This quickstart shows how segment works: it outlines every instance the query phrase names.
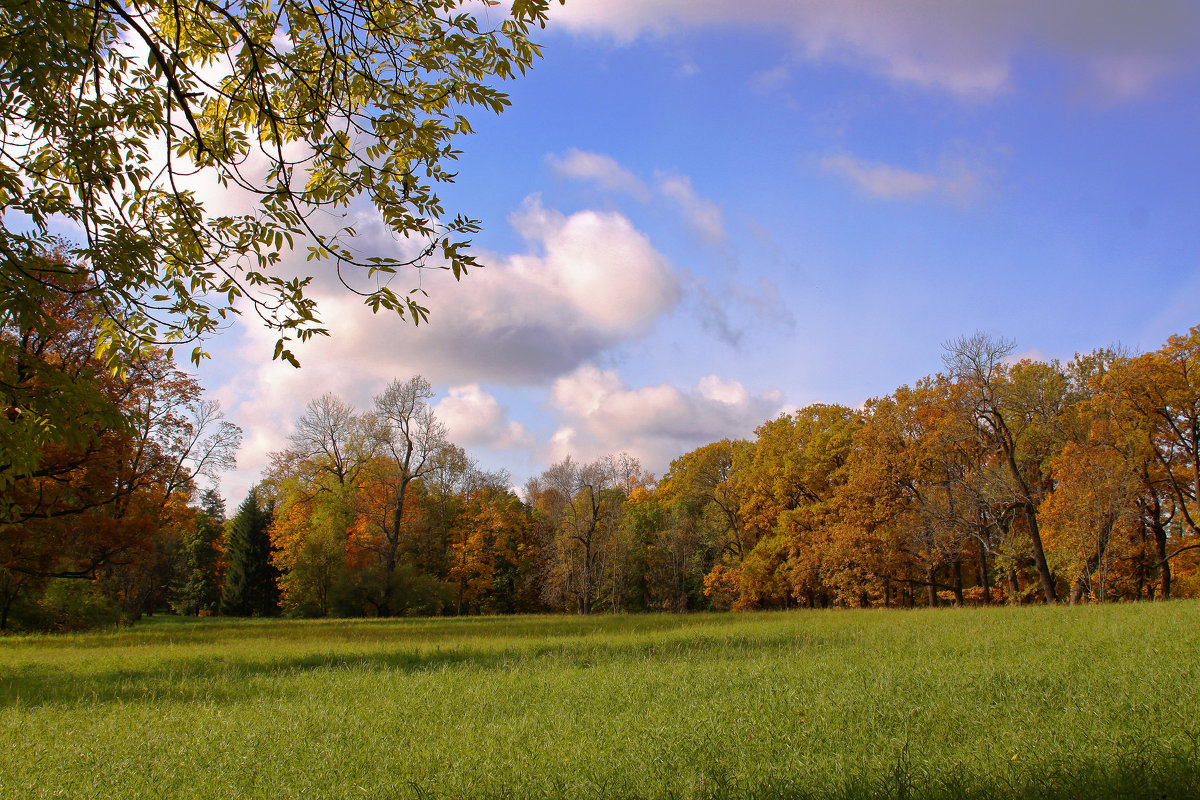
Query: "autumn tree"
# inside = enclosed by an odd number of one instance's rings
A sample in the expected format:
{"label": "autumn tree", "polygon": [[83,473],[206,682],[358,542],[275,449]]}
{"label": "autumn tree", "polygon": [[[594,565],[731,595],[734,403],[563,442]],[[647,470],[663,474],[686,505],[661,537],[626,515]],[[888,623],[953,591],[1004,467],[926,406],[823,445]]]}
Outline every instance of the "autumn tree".
{"label": "autumn tree", "polygon": [[[122,429],[129,420],[120,410],[119,383],[103,377],[94,356],[97,342],[93,321],[97,310],[87,297],[90,286],[86,277],[72,273],[71,256],[63,243],[51,239],[33,250],[27,269],[34,279],[53,288],[49,297],[37,299],[19,293],[0,291],[0,411],[0,520],[13,515],[13,497],[6,491],[17,481],[44,469],[48,448],[75,450],[88,447],[96,431]],[[9,270],[0,270],[0,287]]]}
{"label": "autumn tree", "polygon": [[480,469],[476,460],[469,456],[463,448],[448,442],[433,455],[430,468],[421,481],[413,529],[405,544],[405,551],[416,567],[426,572],[445,576],[456,558],[448,550],[453,542],[459,541],[452,528],[472,497],[485,490],[507,491],[511,482],[507,472],[489,473]]}
{"label": "autumn tree", "polygon": [[1053,452],[1053,427],[1050,423],[1064,400],[1065,379],[1054,366],[1027,362],[1010,367],[1006,362],[1016,348],[1012,342],[979,333],[947,343],[944,358],[950,376],[965,389],[969,405],[969,418],[981,439],[992,451],[1007,476],[1013,507],[1020,512],[1044,601],[1052,604],[1057,602],[1057,587],[1047,559],[1038,518],[1038,506],[1048,487],[1042,467]]}
{"label": "autumn tree", "polygon": [[[352,610],[353,602],[345,597],[353,580],[348,571],[347,548],[355,516],[355,490],[353,486],[343,486],[327,474],[319,481],[327,485],[324,491],[313,491],[312,486],[293,476],[280,476],[277,469],[273,469],[270,484],[275,510],[269,531],[272,550],[272,563],[281,573],[278,581],[283,611],[304,616],[325,616],[337,609],[343,613]],[[297,466],[298,471],[309,472],[311,468],[302,464]]]}
{"label": "autumn tree", "polygon": [[450,530],[450,565],[447,578],[456,591],[456,613],[509,613],[540,610],[535,585],[538,553],[532,520],[521,500],[506,489],[485,486],[473,492]]}
{"label": "autumn tree", "polygon": [[997,552],[1008,526],[994,499],[991,452],[978,437],[968,406],[965,387],[939,375],[897,389],[893,394],[867,403],[864,426],[856,432],[848,466],[848,476],[838,506],[844,523],[836,540],[843,558],[862,566],[857,549],[842,539],[857,540],[877,560],[870,572],[881,579],[885,605],[902,585],[924,587],[928,604],[937,605],[940,592],[948,592],[958,606],[965,603],[968,583],[963,570],[973,565],[978,598],[983,603],[992,602],[992,560],[1003,555]]}
{"label": "autumn tree", "polygon": [[824,605],[830,599],[821,575],[826,548],[825,541],[831,528],[835,488],[845,480],[845,467],[854,431],[860,423],[857,413],[843,406],[816,404],[760,425],[752,453],[736,472],[742,498],[744,520],[756,543],[737,568],[738,607],[786,606],[795,600],[810,605]]}
{"label": "autumn tree", "polygon": [[1070,603],[1078,603],[1087,595],[1102,601],[1109,595],[1114,563],[1118,557],[1132,562],[1130,547],[1133,537],[1120,535],[1133,527],[1137,518],[1136,507],[1132,501],[1136,479],[1119,451],[1093,443],[1077,444],[1071,441],[1051,462],[1051,470],[1056,482],[1055,488],[1042,502],[1039,511],[1045,522],[1046,540],[1057,571],[1062,573],[1071,581]]}
{"label": "autumn tree", "polygon": [[[88,293],[63,294],[38,326],[24,329],[9,324],[0,330],[6,357],[0,364],[11,406],[2,421],[8,461],[0,466],[7,489],[0,493],[0,568],[11,576],[1,583],[0,609],[10,607],[19,593],[35,593],[51,579],[100,581],[131,617],[150,610],[167,600],[179,547],[179,531],[190,525],[187,506],[194,496],[196,480],[230,466],[242,433],[224,419],[217,404],[204,401],[197,381],[175,368],[167,352],[151,348],[115,376],[94,356],[98,339]],[[55,409],[57,433],[41,439],[28,434],[50,403]],[[53,401],[37,399],[47,391],[55,394]],[[112,410],[98,417],[94,410],[102,406]]]}
{"label": "autumn tree", "polygon": [[936,592],[933,574],[942,559],[939,553],[930,564],[928,553],[913,545],[911,535],[921,530],[921,500],[926,490],[921,481],[919,448],[923,445],[924,430],[909,400],[916,395],[902,387],[892,396],[872,400],[865,405],[864,424],[854,435],[852,451],[848,458],[848,480],[836,491],[839,519],[831,533],[830,585],[842,602],[873,596],[880,596],[885,606],[892,604],[896,588],[910,583],[923,582],[930,590],[930,604],[935,604]]}
{"label": "autumn tree", "polygon": [[660,484],[658,495],[677,509],[678,513],[694,515],[705,536],[725,554],[735,561],[745,557],[755,542],[752,531],[746,525],[743,509],[746,499],[742,491],[748,484],[737,480],[734,470],[752,459],[752,445],[748,441],[727,439],[700,447],[672,461]]}
{"label": "autumn tree", "polygon": [[1200,548],[1200,364],[1200,325],[1183,335],[1171,336],[1161,349],[1120,363],[1107,377],[1106,390],[1120,406],[1116,420],[1135,456],[1141,482],[1140,509],[1153,537],[1156,557],[1153,565],[1161,577],[1163,596],[1171,596],[1173,579],[1172,564],[1183,555]]}
{"label": "autumn tree", "polygon": [[370,419],[333,393],[327,393],[310,401],[292,428],[285,450],[271,454],[271,464],[264,482],[276,507],[270,531],[274,563],[281,571],[279,583],[283,608],[290,613],[324,616],[343,600],[349,590],[346,551],[355,522],[358,481],[373,457],[374,442]]}

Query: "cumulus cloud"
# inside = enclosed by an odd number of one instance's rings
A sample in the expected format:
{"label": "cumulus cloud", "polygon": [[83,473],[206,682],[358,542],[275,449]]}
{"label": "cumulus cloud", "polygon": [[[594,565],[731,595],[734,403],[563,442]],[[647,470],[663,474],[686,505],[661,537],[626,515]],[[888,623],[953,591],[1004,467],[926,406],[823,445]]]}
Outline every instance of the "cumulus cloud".
{"label": "cumulus cloud", "polygon": [[683,27],[743,26],[790,32],[801,57],[863,68],[893,81],[973,98],[990,97],[1011,88],[1014,56],[1033,47],[1075,65],[1092,82],[1116,97],[1143,90],[1150,81],[1186,63],[1194,63],[1200,42],[1200,10],[1192,0],[1162,0],[1149,4],[1136,0],[1114,0],[1098,6],[1091,0],[975,0],[968,2],[913,0],[902,3],[881,3],[874,0],[752,0],[574,0],[554,13],[553,23],[578,33],[606,35],[625,42],[644,34],[668,33]]}
{"label": "cumulus cloud", "polygon": [[514,420],[508,418],[508,409],[501,405],[494,396],[485,391],[477,384],[450,387],[449,394],[434,406],[434,413],[446,426],[452,441],[467,447],[482,447],[501,450],[533,448],[535,439],[525,426]]}
{"label": "cumulus cloud", "polygon": [[601,190],[628,194],[643,200],[648,199],[650,193],[644,183],[610,156],[583,151],[572,147],[563,157],[552,154],[547,156],[547,160],[555,174],[568,179],[592,182]]}
{"label": "cumulus cloud", "polygon": [[[352,364],[367,375],[397,374],[397,370],[420,372],[439,384],[486,381],[514,384],[543,383],[618,344],[642,336],[681,299],[682,289],[679,275],[642,232],[620,213],[587,210],[568,215],[544,207],[534,195],[509,220],[527,242],[529,250],[515,255],[481,255],[485,268],[475,270],[458,282],[444,270],[427,270],[418,278],[427,295],[419,298],[430,310],[430,322],[415,327],[386,313],[371,315],[356,298],[343,291],[315,294],[322,318],[337,335],[306,344],[298,355],[307,364]],[[252,328],[253,347],[260,349],[271,334]]]}
{"label": "cumulus cloud", "polygon": [[[528,446],[527,432],[504,419],[503,409],[472,383],[489,382],[513,385],[546,384],[617,345],[643,336],[681,300],[683,289],[680,276],[640,230],[621,214],[588,210],[566,215],[545,207],[532,196],[510,220],[528,243],[525,253],[482,257],[488,267],[473,271],[458,284],[445,270],[427,270],[418,278],[429,295],[420,298],[430,309],[430,323],[415,326],[386,312],[374,315],[327,275],[312,285],[321,318],[334,335],[314,339],[296,348],[302,370],[268,359],[276,336],[250,314],[235,325],[236,346],[227,337],[213,367],[217,380],[208,380],[232,418],[250,433],[239,455],[241,481],[265,467],[267,453],[284,447],[290,424],[309,399],[331,390],[362,409],[370,406],[372,399],[390,380],[422,374],[436,386],[457,386],[443,406],[465,441],[488,447]],[[382,235],[369,224],[360,228],[365,236]],[[477,425],[467,425],[472,413]]]}
{"label": "cumulus cloud", "polygon": [[705,376],[687,390],[665,383],[633,389],[627,387],[616,371],[586,365],[554,382],[549,402],[562,419],[547,448],[550,461],[569,455],[586,460],[622,450],[641,459],[643,466],[660,475],[675,457],[709,442],[728,437],[748,437],[759,424],[778,413],[783,398],[777,391],[753,396],[742,384],[713,375]]}
{"label": "cumulus cloud", "polygon": [[912,199],[938,194],[961,202],[969,200],[978,190],[980,183],[979,169],[962,160],[949,161],[936,173],[918,172],[883,163],[866,161],[849,154],[838,154],[825,157],[819,165],[823,172],[839,176],[849,181],[865,194],[882,199],[895,200]]}

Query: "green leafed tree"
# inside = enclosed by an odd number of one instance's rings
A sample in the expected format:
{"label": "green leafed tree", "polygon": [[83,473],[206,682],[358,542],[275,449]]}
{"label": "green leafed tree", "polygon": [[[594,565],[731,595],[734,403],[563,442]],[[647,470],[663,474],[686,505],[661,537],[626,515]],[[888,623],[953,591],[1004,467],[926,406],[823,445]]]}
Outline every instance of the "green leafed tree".
{"label": "green leafed tree", "polygon": [[220,604],[221,613],[228,616],[270,616],[278,612],[279,593],[277,583],[278,572],[271,561],[271,548],[268,531],[272,520],[272,510],[265,506],[257,489],[252,489],[234,517],[228,524],[228,564]]}
{"label": "green leafed tree", "polygon": [[[306,245],[310,259],[331,261],[343,283],[374,310],[386,309],[419,321],[425,317],[416,270],[437,265],[458,275],[476,265],[467,245],[479,222],[444,210],[437,187],[454,179],[455,141],[472,130],[471,111],[503,112],[510,99],[492,84],[524,73],[540,55],[528,34],[545,24],[550,0],[426,0],[310,2],[306,0],[88,0],[14,0],[0,4],[0,207],[0,308],[18,330],[36,327],[46,298],[67,286],[86,287],[100,316],[100,348],[115,371],[149,342],[196,343],[242,309],[252,308],[278,335],[275,356],[295,363],[289,343],[325,333],[307,289],[310,278],[283,270],[281,252]],[[399,243],[389,253],[356,250],[349,214],[375,211]],[[56,230],[79,230],[82,241],[65,262],[48,261],[44,242]]]}

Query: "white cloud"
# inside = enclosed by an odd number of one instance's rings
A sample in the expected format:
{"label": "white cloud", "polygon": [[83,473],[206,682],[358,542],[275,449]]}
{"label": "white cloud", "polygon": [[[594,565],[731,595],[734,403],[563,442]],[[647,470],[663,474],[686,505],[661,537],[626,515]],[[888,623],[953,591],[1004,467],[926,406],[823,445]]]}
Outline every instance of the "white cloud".
{"label": "white cloud", "polygon": [[1073,64],[1098,87],[1116,97],[1143,88],[1128,69],[1113,65],[1154,64],[1153,70],[1134,70],[1142,76],[1163,74],[1182,63],[1194,63],[1200,40],[1200,10],[1192,0],[1113,0],[1098,6],[1093,0],[973,0],[967,3],[944,0],[908,0],[902,3],[871,0],[574,0],[553,14],[552,23],[578,33],[610,36],[626,42],[645,34],[666,34],[684,27],[741,26],[789,32],[803,58],[860,67],[891,80],[969,98],[986,98],[1011,88],[1014,57],[1033,48]]}
{"label": "white cloud", "polygon": [[671,173],[659,172],[655,174],[659,192],[675,203],[681,211],[685,220],[699,233],[704,240],[711,243],[724,240],[726,235],[722,210],[717,204],[697,194],[688,176]]}
{"label": "white cloud", "polygon": [[503,450],[532,448],[535,444],[534,437],[521,423],[508,418],[508,410],[477,384],[450,387],[449,394],[434,406],[434,413],[446,426],[452,441],[468,448],[479,447]]}
{"label": "white cloud", "polygon": [[569,179],[593,182],[600,190],[625,193],[643,200],[648,198],[649,192],[644,183],[610,156],[583,151],[572,147],[566,154],[560,157],[552,154],[547,156],[547,160],[556,174]]}
{"label": "white cloud", "polygon": [[[229,479],[243,491],[266,464],[266,453],[283,448],[290,425],[309,399],[331,391],[363,409],[392,378],[422,374],[436,385],[456,385],[444,407],[465,439],[495,448],[529,446],[526,431],[506,420],[498,403],[470,384],[489,381],[513,385],[546,383],[611,348],[646,334],[683,296],[680,277],[640,230],[619,213],[588,211],[567,215],[543,207],[538,197],[530,197],[511,221],[530,244],[527,253],[481,258],[488,267],[473,271],[458,284],[445,270],[425,270],[418,278],[429,295],[420,299],[430,307],[430,321],[417,327],[386,312],[374,315],[326,274],[312,286],[321,318],[334,335],[317,338],[294,348],[303,368],[268,360],[276,336],[250,313],[234,327],[240,338],[213,348],[219,380],[207,382],[223,400],[229,416],[249,433],[239,454],[239,471]],[[471,405],[480,416],[474,428],[466,423]],[[375,236],[374,226],[364,225],[363,235]],[[393,252],[407,245],[390,242]]]}
{"label": "white cloud", "polygon": [[[307,372],[310,366],[354,364],[355,373],[380,377],[419,371],[435,383],[450,384],[478,381],[524,384],[548,381],[615,345],[642,336],[680,300],[683,291],[679,276],[643,233],[620,213],[587,210],[568,215],[544,207],[534,195],[509,220],[529,244],[527,252],[513,255],[479,255],[486,267],[475,270],[458,282],[445,270],[429,270],[399,279],[418,280],[427,295],[417,298],[431,309],[429,322],[416,327],[385,312],[373,316],[354,295],[322,287],[314,294],[322,319],[335,335],[304,344],[297,352]],[[272,334],[247,320],[256,353],[269,347]]]}
{"label": "white cloud", "polygon": [[871,196],[889,200],[912,199],[938,194],[962,202],[970,200],[979,189],[981,168],[973,166],[960,159],[945,161],[937,173],[919,172],[877,162],[869,162],[848,154],[826,156],[820,163],[821,171],[847,179],[861,191]]}
{"label": "white cloud", "polygon": [[560,414],[562,422],[548,444],[548,460],[557,460],[568,454],[583,459],[624,451],[639,458],[648,470],[661,474],[672,459],[701,445],[724,438],[749,436],[757,426],[777,413],[783,400],[777,391],[754,396],[739,383],[711,375],[701,378],[694,387],[682,390],[666,382],[633,390],[625,386],[617,372],[586,365],[554,382],[549,403]]}

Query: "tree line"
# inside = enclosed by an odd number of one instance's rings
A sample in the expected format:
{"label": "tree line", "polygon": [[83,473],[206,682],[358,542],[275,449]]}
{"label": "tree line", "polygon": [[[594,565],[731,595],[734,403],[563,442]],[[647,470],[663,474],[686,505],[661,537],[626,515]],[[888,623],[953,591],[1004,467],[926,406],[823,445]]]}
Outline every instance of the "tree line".
{"label": "tree line", "polygon": [[978,334],[945,345],[944,370],[856,408],[818,403],[762,424],[753,439],[716,441],[678,457],[658,482],[626,454],[581,463],[567,457],[513,492],[507,475],[482,472],[447,436],[426,403],[433,393],[421,377],[395,382],[361,415],[332,394],[311,402],[286,450],[276,454],[265,484],[279,515],[270,529],[285,610],[310,614],[485,613],[520,611],[620,611],[1146,600],[1200,594],[1200,518],[1200,326],[1151,353],[1132,355],[1108,348],[1061,361],[1014,360],[1014,343]]}
{"label": "tree line", "polygon": [[311,400],[259,483],[228,521],[219,494],[200,491],[200,481],[230,467],[242,435],[161,348],[149,347],[115,374],[98,356],[89,293],[64,291],[42,309],[45,325],[0,327],[5,408],[0,416],[0,628],[38,629],[82,627],[150,613],[327,616],[629,611],[1143,600],[1200,595],[1200,326],[1143,355],[1106,348],[1064,362],[1013,359],[1013,343],[978,334],[946,344],[943,370],[856,408],[818,403],[762,423],[752,438],[715,441],[676,458],[658,481],[628,454],[557,462],[516,490],[508,473],[482,470],[433,414],[431,385],[419,376],[394,381],[360,411],[332,393]]}

